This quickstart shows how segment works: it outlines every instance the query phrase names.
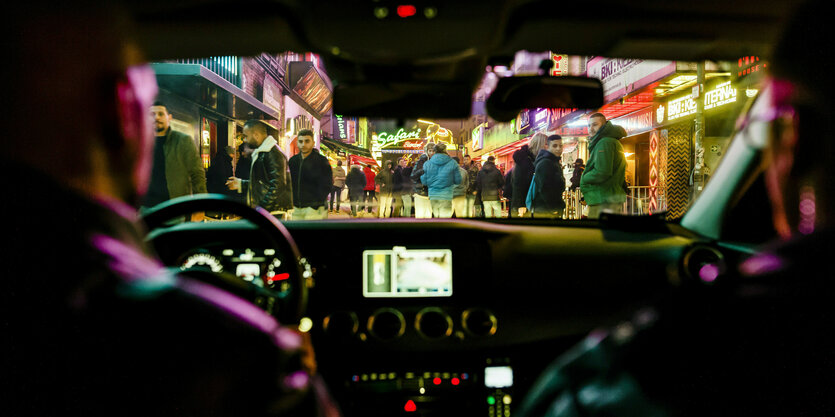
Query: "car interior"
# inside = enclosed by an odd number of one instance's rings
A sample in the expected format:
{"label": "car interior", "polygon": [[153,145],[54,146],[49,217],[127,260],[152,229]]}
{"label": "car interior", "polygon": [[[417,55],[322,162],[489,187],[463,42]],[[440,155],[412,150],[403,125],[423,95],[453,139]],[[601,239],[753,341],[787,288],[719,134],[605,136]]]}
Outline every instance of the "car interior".
{"label": "car interior", "polygon": [[[681,218],[668,218],[664,212],[640,216],[602,215],[599,220],[549,221],[534,219],[334,219],[319,221],[280,221],[261,209],[251,209],[215,195],[174,199],[145,214],[149,242],[168,266],[248,298],[284,322],[311,334],[319,371],[345,416],[442,415],[512,416],[544,367],[594,330],[613,326],[683,285],[704,286],[735,277],[738,264],[774,236],[760,163],[766,134],[759,130],[750,141],[731,136],[722,160],[701,195]],[[290,0],[144,0],[126,2],[148,62],[224,55],[247,56],[288,51],[318,53],[333,83],[333,111],[352,116],[401,120],[420,118],[464,119],[470,116],[473,94],[483,80],[487,67],[510,66],[517,51],[555,51],[572,55],[655,60],[735,62],[742,56],[769,57],[794,1],[762,0],[674,2],[657,0],[562,2],[546,0],[413,1],[369,0],[312,1]],[[600,81],[581,77],[503,77],[487,105],[491,119],[506,122],[526,108],[598,108],[604,104]],[[174,218],[198,211],[228,212],[240,218],[236,221],[169,223]],[[399,18],[394,11],[405,3],[419,12],[410,18]],[[749,96],[742,112],[757,105]],[[255,282],[265,270],[270,280]]]}

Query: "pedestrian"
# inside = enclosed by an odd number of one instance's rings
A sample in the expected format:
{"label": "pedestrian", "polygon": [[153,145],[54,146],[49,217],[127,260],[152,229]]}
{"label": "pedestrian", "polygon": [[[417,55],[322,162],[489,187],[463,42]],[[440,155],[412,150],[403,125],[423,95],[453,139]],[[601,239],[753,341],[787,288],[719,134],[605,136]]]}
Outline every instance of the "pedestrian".
{"label": "pedestrian", "polygon": [[[206,173],[204,169],[193,138],[186,134],[175,130],[171,128],[172,116],[164,103],[157,101],[149,108],[154,121],[155,135],[150,184],[142,204],[141,211],[176,197],[198,194],[207,192],[206,183]],[[195,221],[201,220],[202,216],[198,214],[191,217]]]}
{"label": "pedestrian", "polygon": [[477,175],[476,185],[478,193],[481,197],[485,218],[496,218],[501,217],[502,213],[500,200],[500,195],[503,187],[506,183],[504,178],[496,166],[494,156],[489,156],[486,162]]}
{"label": "pedestrian", "polygon": [[[245,141],[238,147],[238,159],[235,167],[233,176],[245,180],[250,180],[250,172],[252,164],[252,154],[256,150]],[[240,202],[247,204],[246,194],[240,193],[235,193],[235,195]]]}
{"label": "pedestrian", "polygon": [[206,175],[206,180],[207,192],[228,195],[237,195],[237,193],[231,192],[225,184],[228,178],[234,176],[233,158],[234,160],[235,150],[229,145],[219,149],[212,160]]}
{"label": "pedestrian", "polygon": [[541,150],[535,161],[535,171],[532,183],[534,192],[531,203],[532,217],[543,218],[561,218],[566,205],[562,196],[566,187],[561,163],[562,145],[562,138],[558,135],[552,135],[547,138],[547,149]]}
{"label": "pedestrian", "polygon": [[[465,218],[470,217],[467,205],[467,190],[469,186],[468,171],[461,166],[458,167],[461,178],[461,182],[453,187],[453,198],[452,202],[453,208],[453,213],[456,218]],[[456,163],[457,165],[460,164],[460,158],[456,156],[452,158]]]}
{"label": "pedestrian", "polygon": [[513,210],[510,207],[513,195],[513,180],[512,182],[513,174],[513,168],[510,168],[504,176],[504,186],[502,192],[502,198],[504,198],[508,207],[508,217],[513,217],[511,214]]}
{"label": "pedestrian", "polygon": [[375,179],[376,175],[373,169],[368,165],[366,165],[363,170],[366,178],[366,185],[364,189],[364,194],[365,206],[368,213],[372,213],[372,211],[374,204],[374,200],[376,200],[376,184]]}
{"label": "pedestrian", "polygon": [[[398,159],[398,164],[393,175],[393,181],[395,184],[395,207],[402,209],[399,211],[395,211],[399,216],[406,217],[411,217],[412,205],[412,201],[413,183],[410,177],[412,172],[413,167],[409,165],[409,161],[405,157]],[[398,199],[401,204],[396,204]]]}
{"label": "pedestrian", "polygon": [[320,154],[315,147],[314,134],[310,129],[301,129],[297,136],[298,145],[300,152],[289,159],[289,165],[293,188],[293,220],[313,220],[326,219],[328,214],[326,207],[328,195],[331,191],[333,186],[333,173],[327,158]]}
{"label": "pedestrian", "polygon": [[461,183],[462,179],[460,173],[458,164],[446,153],[446,145],[443,143],[438,143],[434,145],[434,154],[424,165],[424,173],[421,177],[421,182],[428,187],[428,194],[433,217],[440,218],[451,218],[453,212],[452,207],[453,190],[454,186]]}
{"label": "pedestrian", "polygon": [[345,187],[346,173],[342,165],[342,160],[338,160],[337,165],[333,170],[333,185],[330,197],[330,211],[333,213],[338,213],[340,209],[341,197],[342,191]]}
{"label": "pedestrian", "polygon": [[573,167],[574,169],[570,182],[570,190],[573,191],[580,187],[580,180],[584,171],[585,167],[583,159],[579,158],[575,160]]}
{"label": "pedestrian", "polygon": [[526,216],[526,202],[527,192],[530,186],[534,171],[534,161],[540,150],[544,149],[547,145],[547,136],[542,133],[536,133],[531,138],[527,144],[523,146],[512,154],[514,164],[512,180],[513,193],[509,213],[509,217],[519,217]]}
{"label": "pedestrian", "polygon": [[375,181],[379,188],[380,192],[378,197],[380,204],[378,211],[378,217],[381,218],[390,217],[392,206],[393,182],[392,184],[393,168],[394,163],[390,160],[384,162],[383,167],[376,176]]}
{"label": "pedestrian", "polygon": [[415,218],[432,218],[432,211],[428,193],[428,189],[421,180],[421,177],[424,173],[424,165],[434,154],[434,142],[428,142],[424,147],[424,153],[420,156],[413,169],[411,177],[413,183],[414,195]]}
{"label": "pedestrian", "polygon": [[364,195],[364,189],[366,185],[366,176],[362,171],[360,165],[353,165],[349,173],[347,174],[345,182],[349,192],[349,196],[351,212],[351,217],[357,217],[362,210],[362,202]]}
{"label": "pedestrian", "polygon": [[622,145],[619,140],[626,135],[626,131],[621,127],[613,124],[601,113],[595,113],[589,117],[588,124],[589,128],[589,158],[581,178],[580,188],[588,207],[588,218],[597,219],[602,212],[623,214],[623,206],[626,201],[626,194],[623,187],[625,181],[626,161]]}
{"label": "pedestrian", "polygon": [[[253,207],[259,206],[271,212],[278,211],[286,211],[292,208],[292,200],[293,194],[291,182],[287,170],[287,159],[278,147],[278,143],[275,138],[268,134],[265,124],[259,120],[252,119],[245,122],[243,130],[248,147],[253,148],[251,165],[249,167],[248,179],[243,179],[239,177],[232,177],[227,180],[227,187],[231,190],[235,190],[245,195],[247,204]],[[239,168],[246,169],[245,165]]]}
{"label": "pedestrian", "polygon": [[477,162],[473,161],[469,154],[464,157],[464,168],[467,170],[468,176],[467,175],[468,183],[466,192],[468,217],[476,217],[475,208],[475,201],[477,192],[476,187],[476,182],[478,174],[481,168]]}

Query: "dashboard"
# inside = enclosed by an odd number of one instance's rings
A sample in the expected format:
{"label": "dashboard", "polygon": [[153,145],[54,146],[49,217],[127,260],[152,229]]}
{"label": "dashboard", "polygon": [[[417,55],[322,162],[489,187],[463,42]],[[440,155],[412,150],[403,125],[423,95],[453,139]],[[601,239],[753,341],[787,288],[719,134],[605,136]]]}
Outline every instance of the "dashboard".
{"label": "dashboard", "polygon": [[[345,415],[480,415],[490,417],[508,417],[545,366],[595,328],[613,326],[669,292],[672,286],[695,278],[706,264],[725,272],[724,263],[734,261],[742,252],[703,241],[674,225],[643,232],[603,227],[597,222],[578,222],[566,227],[503,224],[472,221],[355,221],[285,222],[303,256],[312,280],[306,314],[312,321],[311,334],[320,370]],[[165,263],[183,268],[221,268],[254,283],[282,285],[281,275],[292,260],[272,249],[254,225],[243,221],[184,224],[154,231],[148,236]]]}

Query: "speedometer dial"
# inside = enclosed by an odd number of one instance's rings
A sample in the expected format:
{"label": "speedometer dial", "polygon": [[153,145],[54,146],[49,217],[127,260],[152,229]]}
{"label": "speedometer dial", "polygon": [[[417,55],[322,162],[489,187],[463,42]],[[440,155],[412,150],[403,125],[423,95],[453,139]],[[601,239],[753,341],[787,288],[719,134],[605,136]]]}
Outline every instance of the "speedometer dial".
{"label": "speedometer dial", "polygon": [[181,270],[185,270],[202,267],[207,267],[214,272],[223,272],[223,267],[221,263],[218,259],[211,255],[203,253],[198,253],[190,256],[184,261],[180,268]]}

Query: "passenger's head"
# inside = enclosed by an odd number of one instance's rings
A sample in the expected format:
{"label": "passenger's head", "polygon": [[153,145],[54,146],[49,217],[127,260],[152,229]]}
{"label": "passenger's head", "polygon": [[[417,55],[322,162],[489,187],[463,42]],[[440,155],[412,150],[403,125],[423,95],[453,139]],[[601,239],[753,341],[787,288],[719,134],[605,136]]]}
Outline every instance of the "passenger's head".
{"label": "passenger's head", "polygon": [[766,156],[767,163],[766,181],[771,199],[776,229],[784,238],[798,233],[807,234],[823,227],[831,227],[835,221],[835,168],[835,139],[830,127],[834,109],[835,92],[826,67],[817,64],[819,57],[828,53],[824,43],[808,41],[812,39],[829,39],[828,15],[822,12],[829,4],[824,1],[810,1],[799,7],[784,32],[774,51],[770,66],[773,78],[770,83],[772,115],[778,116],[772,124],[770,143]]}
{"label": "passenger's head", "polygon": [[434,153],[437,154],[446,154],[447,152],[447,147],[445,143],[441,142],[434,144]]}
{"label": "passenger's head", "polygon": [[315,144],[314,135],[312,130],[308,129],[303,129],[299,131],[297,138],[298,146],[300,151],[303,156],[306,156],[311,153],[314,148]]}
{"label": "passenger's head", "polygon": [[601,113],[594,113],[589,117],[588,122],[588,131],[590,136],[594,136],[607,122],[606,116]]}
{"label": "passenger's head", "polygon": [[90,2],[69,2],[65,4],[33,1],[20,3],[4,11],[5,51],[7,59],[2,69],[3,79],[7,80],[5,102],[10,104],[3,113],[7,126],[42,126],[44,117],[48,117],[50,133],[15,142],[15,146],[4,146],[0,151],[4,157],[20,162],[43,172],[60,182],[88,194],[105,194],[134,204],[147,187],[150,173],[153,132],[148,110],[157,94],[155,74],[145,61],[131,34],[131,22],[110,4]]}
{"label": "passenger's head", "polygon": [[552,135],[547,137],[547,150],[556,156],[561,156],[563,150],[562,141],[562,137],[559,135]]}
{"label": "passenger's head", "polygon": [[535,155],[539,153],[539,150],[546,149],[547,145],[547,135],[540,133],[535,133],[531,138],[528,143],[528,148],[531,153]]}
{"label": "passenger's head", "polygon": [[247,144],[254,149],[258,149],[261,145],[268,135],[266,125],[258,120],[252,119],[245,122],[243,129],[243,133]]}

